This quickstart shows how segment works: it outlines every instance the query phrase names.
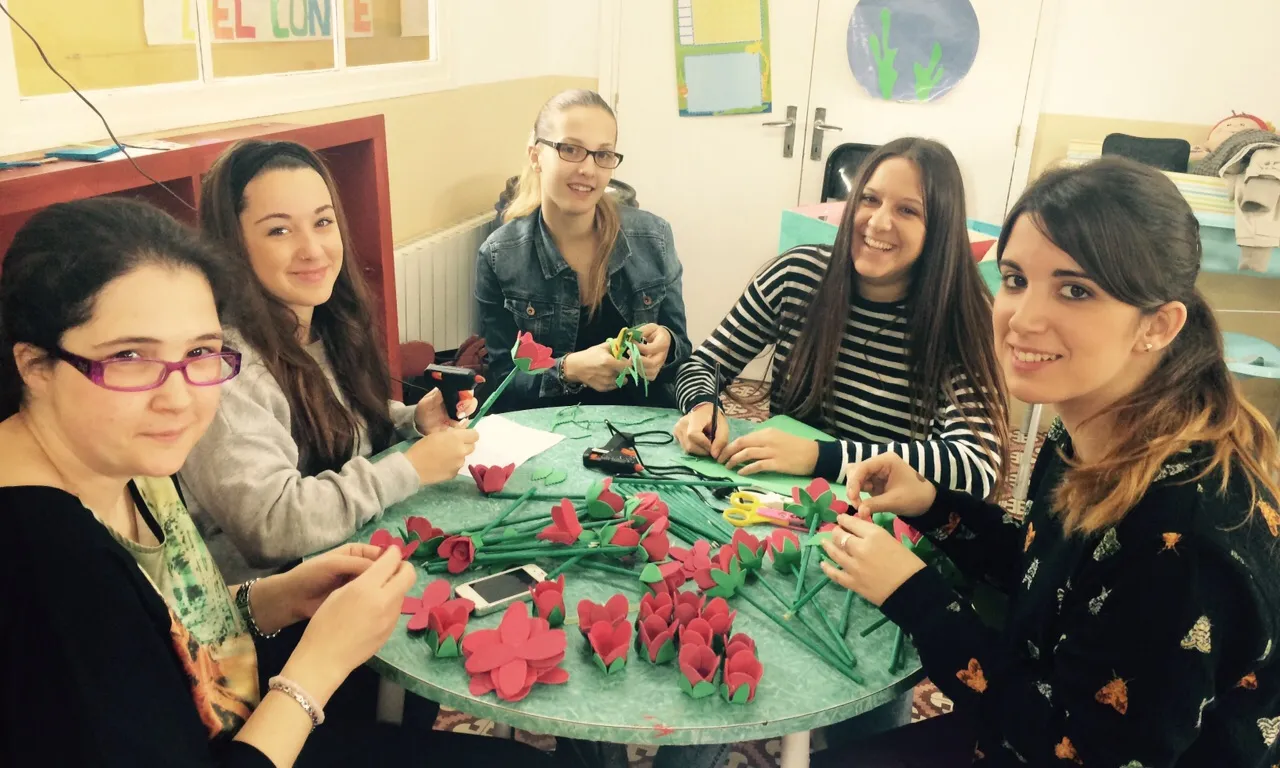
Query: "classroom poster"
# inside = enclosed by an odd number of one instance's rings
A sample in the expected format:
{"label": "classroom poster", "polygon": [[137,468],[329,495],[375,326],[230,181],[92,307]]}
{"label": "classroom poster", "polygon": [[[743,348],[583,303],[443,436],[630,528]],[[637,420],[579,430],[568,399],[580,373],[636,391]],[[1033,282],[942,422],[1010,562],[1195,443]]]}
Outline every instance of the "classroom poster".
{"label": "classroom poster", "polygon": [[[333,0],[205,0],[215,43],[254,42],[279,42],[328,39],[332,37]],[[196,40],[196,0],[144,0],[144,27],[148,45],[194,44]],[[374,0],[341,0],[344,4],[346,37],[373,37]],[[429,0],[401,0],[402,4],[427,4]]]}
{"label": "classroom poster", "polygon": [[856,80],[873,97],[900,102],[929,102],[943,97],[967,75],[976,58],[980,37],[979,22],[970,0],[861,0],[853,11],[847,33],[847,51],[850,68]]}
{"label": "classroom poster", "polygon": [[675,48],[679,114],[683,116],[713,116],[772,112],[769,49],[768,0],[675,0]]}

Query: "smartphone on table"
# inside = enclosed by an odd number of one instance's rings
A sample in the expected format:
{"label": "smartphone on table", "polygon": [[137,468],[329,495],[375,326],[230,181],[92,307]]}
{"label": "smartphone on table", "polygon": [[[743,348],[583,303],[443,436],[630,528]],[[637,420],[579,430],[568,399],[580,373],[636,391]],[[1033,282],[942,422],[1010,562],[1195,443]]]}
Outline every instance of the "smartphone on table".
{"label": "smartphone on table", "polygon": [[515,600],[530,599],[530,588],[546,579],[546,573],[536,565],[529,564],[520,566],[465,583],[456,587],[457,597],[469,600],[475,605],[474,614],[483,615],[504,609]]}

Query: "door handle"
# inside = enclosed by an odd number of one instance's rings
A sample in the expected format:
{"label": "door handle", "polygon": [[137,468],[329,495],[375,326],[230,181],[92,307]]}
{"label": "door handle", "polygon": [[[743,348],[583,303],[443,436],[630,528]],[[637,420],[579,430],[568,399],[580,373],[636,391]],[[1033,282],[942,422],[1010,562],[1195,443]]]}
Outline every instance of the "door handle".
{"label": "door handle", "polygon": [[826,112],[825,108],[815,108],[813,129],[810,158],[817,161],[822,159],[824,133],[828,131],[834,131],[838,132],[844,130],[839,126],[831,125],[825,122]]}
{"label": "door handle", "polygon": [[796,119],[798,115],[798,108],[795,106],[788,106],[786,115],[786,119],[777,121],[769,121],[762,123],[762,126],[774,127],[779,126],[785,126],[784,136],[783,151],[782,155],[785,159],[793,157],[794,151],[794,143],[796,124]]}

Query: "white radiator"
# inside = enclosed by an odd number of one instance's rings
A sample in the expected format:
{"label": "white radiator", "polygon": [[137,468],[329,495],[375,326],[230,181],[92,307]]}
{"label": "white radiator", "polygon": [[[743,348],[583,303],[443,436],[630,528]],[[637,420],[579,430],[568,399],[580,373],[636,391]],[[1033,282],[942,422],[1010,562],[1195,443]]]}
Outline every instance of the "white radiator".
{"label": "white radiator", "polygon": [[478,249],[493,228],[494,214],[488,213],[471,218],[457,225],[414,241],[396,249],[394,257],[400,342],[423,341],[430,343],[438,350],[456,349],[467,337],[478,331],[474,293],[475,263]]}

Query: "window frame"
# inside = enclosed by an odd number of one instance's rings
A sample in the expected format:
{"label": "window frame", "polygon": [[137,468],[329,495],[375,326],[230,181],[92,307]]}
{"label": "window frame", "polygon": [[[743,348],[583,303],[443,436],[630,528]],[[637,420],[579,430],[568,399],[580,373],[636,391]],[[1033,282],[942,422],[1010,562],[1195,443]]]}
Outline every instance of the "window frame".
{"label": "window frame", "polygon": [[[186,82],[81,91],[104,115],[118,137],[267,117],[446,90],[456,86],[456,70],[451,64],[454,35],[451,6],[455,0],[431,0],[429,37],[433,59],[426,61],[347,67],[345,52],[345,0],[333,0],[334,68],[324,70],[224,78],[212,78],[212,35],[207,3],[197,2],[199,79]],[[107,139],[101,120],[73,93],[20,96],[12,34],[23,34],[0,15],[0,157],[31,152],[71,143]]]}

